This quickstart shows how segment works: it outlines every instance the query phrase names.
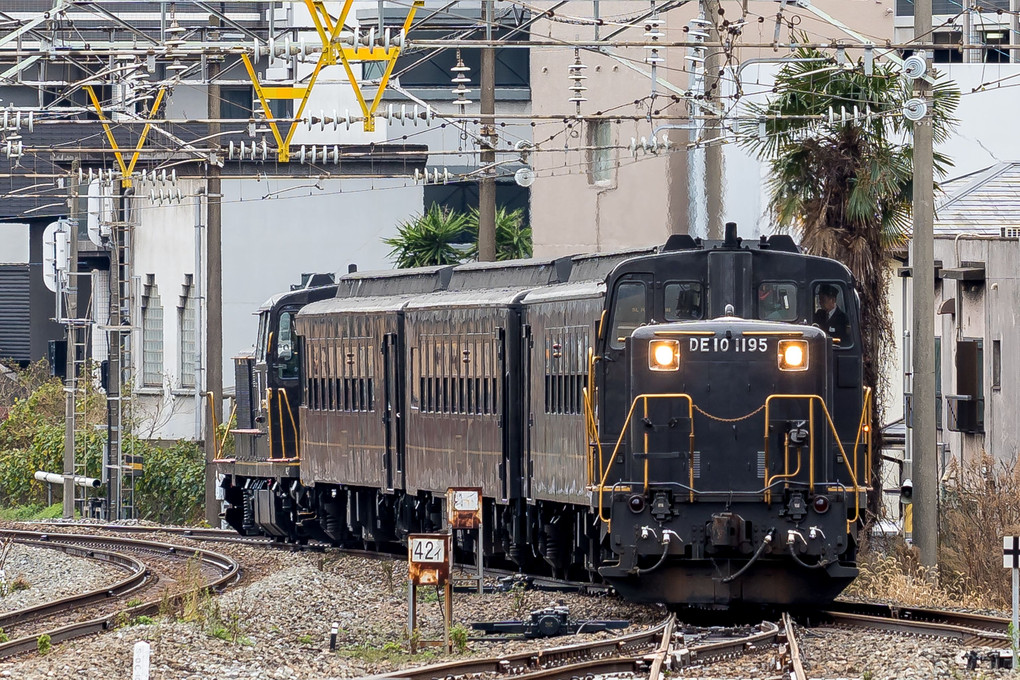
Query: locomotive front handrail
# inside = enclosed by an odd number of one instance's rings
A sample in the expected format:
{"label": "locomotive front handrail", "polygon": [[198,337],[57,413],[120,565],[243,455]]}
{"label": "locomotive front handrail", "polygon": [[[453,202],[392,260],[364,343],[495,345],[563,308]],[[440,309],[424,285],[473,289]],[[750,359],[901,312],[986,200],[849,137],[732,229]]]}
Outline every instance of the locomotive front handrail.
{"label": "locomotive front handrail", "polygon": [[[289,402],[289,398],[286,389],[280,389],[279,392],[282,396],[282,401],[286,402],[287,412],[289,416],[295,436],[295,458],[300,460],[300,448],[298,430],[291,406]],[[283,429],[281,424],[281,449],[283,449],[285,445],[283,441]],[[280,407],[281,413],[281,423],[282,421],[282,403]],[[286,457],[286,452],[283,451],[285,459]]]}
{"label": "locomotive front handrail", "polygon": [[[633,417],[634,411],[639,400],[643,401],[644,407],[644,417],[647,417],[647,405],[649,399],[662,399],[666,398],[683,399],[688,400],[688,417],[691,422],[690,441],[689,482],[692,489],[690,496],[692,503],[695,491],[693,490],[694,460],[693,400],[689,394],[683,393],[664,393],[660,394],[645,394],[637,395],[632,402],[625,421],[608,462],[603,469],[598,488],[599,498],[599,516],[600,520],[609,524],[611,518],[606,518],[603,513],[603,497],[606,479],[618,453]],[[648,460],[646,457],[644,472],[644,487],[648,488]],[[645,447],[647,450],[647,437]]]}
{"label": "locomotive front handrail", "polygon": [[283,400],[280,394],[286,392],[285,388],[279,388],[276,390],[277,398],[277,404],[279,420],[279,437],[282,458],[287,458],[287,457],[284,422],[283,404]]}
{"label": "locomotive front handrail", "polygon": [[266,418],[268,434],[268,450],[269,458],[273,459],[272,448],[273,437],[272,426],[272,414],[271,410],[272,404],[272,399],[273,387],[266,387]]}
{"label": "locomotive front handrail", "polygon": [[[789,473],[789,432],[785,436],[784,446],[785,450],[784,455],[784,472],[768,477],[767,472],[767,463],[766,466],[765,491],[766,496],[771,493],[770,487],[778,480],[787,480],[786,486],[788,487],[789,481],[799,476],[802,465],[802,447],[797,445],[797,466],[793,473]],[[813,455],[808,464],[812,471],[810,475],[813,475]],[[809,488],[814,488],[814,483],[812,478],[809,482]]]}
{"label": "locomotive front handrail", "polygon": [[230,416],[226,419],[227,427],[221,440],[217,440],[215,432],[219,426],[216,419],[215,398],[215,392],[209,391],[203,394],[209,406],[210,414],[210,418],[213,434],[214,451],[213,452],[213,460],[220,460],[222,457],[222,453],[225,447],[226,438],[230,433],[229,423],[233,421],[237,408],[237,404],[235,400]]}
{"label": "locomotive front handrail", "polygon": [[[856,471],[856,445],[854,451],[854,460],[852,465],[840,440],[839,435],[824,400],[821,396],[813,394],[773,394],[766,397],[765,410],[765,458],[767,467],[768,455],[769,429],[769,410],[773,399],[805,399],[809,401],[810,442],[809,453],[810,469],[809,476],[810,488],[814,489],[814,465],[815,443],[813,424],[813,404],[816,400],[820,403],[830,430],[833,434],[837,446],[853,482],[855,514],[853,518],[847,520],[848,530],[860,517],[860,493],[861,488],[857,480]],[[869,403],[865,401],[864,409],[865,413]]]}

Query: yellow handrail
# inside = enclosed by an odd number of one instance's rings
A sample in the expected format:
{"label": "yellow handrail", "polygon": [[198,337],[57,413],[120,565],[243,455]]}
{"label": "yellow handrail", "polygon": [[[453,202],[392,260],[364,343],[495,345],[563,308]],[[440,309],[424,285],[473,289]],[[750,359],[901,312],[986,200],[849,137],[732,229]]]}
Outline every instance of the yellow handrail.
{"label": "yellow handrail", "polygon": [[217,426],[215,408],[215,394],[210,391],[205,393],[210,412],[210,418],[214,432]]}
{"label": "yellow handrail", "polygon": [[279,422],[280,425],[278,437],[281,447],[281,458],[287,458],[286,447],[285,434],[282,403],[283,403],[281,396],[279,396],[281,392],[285,392],[285,388],[280,388],[276,390],[277,394]]}
{"label": "yellow handrail", "polygon": [[[688,401],[689,418],[691,423],[691,430],[690,439],[692,448],[691,455],[693,457],[693,443],[694,439],[693,428],[693,401],[689,394],[683,393],[665,393],[661,394],[642,394],[635,397],[631,405],[617,441],[609,460],[602,472],[598,487],[599,499],[599,519],[609,524],[609,519],[603,516],[603,495],[605,488],[605,483],[610,470],[631,422],[634,410],[639,400],[643,401],[647,410],[647,399],[683,398]],[[693,488],[693,460],[690,466],[691,484]],[[693,490],[691,494],[693,498]]]}
{"label": "yellow handrail", "polygon": [[[286,402],[287,410],[295,435],[295,458],[300,458],[300,454],[298,430],[291,406],[289,403],[289,397],[285,389],[280,389],[279,392],[282,396],[283,401]],[[281,407],[281,414],[282,412],[282,405]]]}
{"label": "yellow handrail", "polygon": [[[802,447],[797,446],[797,466],[793,473],[789,473],[789,433],[787,433],[784,441],[785,455],[784,473],[774,475],[770,478],[766,473],[765,486],[767,490],[777,479],[792,479],[799,475],[802,465]],[[770,491],[765,492],[770,494]]]}
{"label": "yellow handrail", "polygon": [[[818,395],[810,394],[773,394],[766,397],[765,410],[765,436],[766,458],[767,459],[769,432],[769,409],[773,399],[806,399],[812,402],[816,400],[820,403],[831,431],[853,482],[855,513],[853,519],[847,519],[848,528],[860,518],[859,492],[860,488],[853,465],[850,462],[840,439],[839,434],[832,420],[824,400]],[[814,435],[812,430],[809,454],[813,460],[814,454]]]}
{"label": "yellow handrail", "polygon": [[270,460],[273,458],[272,449],[272,443],[273,439],[272,434],[272,415],[271,413],[272,397],[273,388],[267,386],[266,391],[266,419],[268,431],[268,441],[269,447],[268,451]]}
{"label": "yellow handrail", "polygon": [[586,429],[589,440],[588,459],[588,475],[587,486],[591,486],[595,479],[595,463],[591,453],[591,443],[593,441],[598,452],[598,465],[600,470],[602,469],[603,455],[601,444],[598,434],[598,427],[595,415],[595,400],[596,396],[595,383],[595,363],[601,358],[594,354],[594,348],[588,348],[588,381],[587,386],[583,391],[586,422]]}
{"label": "yellow handrail", "polygon": [[222,456],[222,453],[225,447],[225,442],[227,437],[230,433],[229,423],[233,422],[234,417],[237,409],[237,405],[235,401],[230,415],[227,421],[228,426],[226,429],[215,453],[215,459],[219,460]]}

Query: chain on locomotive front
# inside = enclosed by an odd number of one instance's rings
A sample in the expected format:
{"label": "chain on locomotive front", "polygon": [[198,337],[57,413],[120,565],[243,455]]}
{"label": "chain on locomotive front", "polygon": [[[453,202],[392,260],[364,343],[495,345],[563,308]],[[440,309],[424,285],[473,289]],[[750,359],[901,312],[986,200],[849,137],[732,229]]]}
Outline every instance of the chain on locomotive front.
{"label": "chain on locomotive front", "polygon": [[833,599],[856,575],[856,530],[863,510],[870,469],[870,397],[863,385],[858,303],[848,269],[834,261],[800,254],[788,237],[777,237],[744,246],[728,224],[726,241],[711,247],[678,237],[661,254],[627,261],[609,276],[607,304],[589,369],[596,389],[587,393],[591,447],[589,479],[592,498],[614,557],[598,570],[628,598],[694,605],[728,605],[736,602],[802,604]]}

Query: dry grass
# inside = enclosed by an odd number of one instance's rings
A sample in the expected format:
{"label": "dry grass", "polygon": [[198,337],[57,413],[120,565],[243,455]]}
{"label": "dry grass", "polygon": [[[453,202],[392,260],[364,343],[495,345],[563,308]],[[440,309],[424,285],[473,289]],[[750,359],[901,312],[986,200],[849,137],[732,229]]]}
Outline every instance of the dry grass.
{"label": "dry grass", "polygon": [[906,544],[901,537],[872,539],[862,543],[859,555],[860,576],[848,590],[846,595],[898,602],[903,604],[941,607],[962,606],[976,608],[1007,609],[1010,601],[1010,573],[1001,566],[1001,536],[1016,534],[1020,528],[1020,469],[1015,460],[1005,463],[985,457],[962,470],[954,467],[950,470],[949,481],[943,488],[939,511],[939,565],[937,570],[927,569],[919,564],[916,550]]}

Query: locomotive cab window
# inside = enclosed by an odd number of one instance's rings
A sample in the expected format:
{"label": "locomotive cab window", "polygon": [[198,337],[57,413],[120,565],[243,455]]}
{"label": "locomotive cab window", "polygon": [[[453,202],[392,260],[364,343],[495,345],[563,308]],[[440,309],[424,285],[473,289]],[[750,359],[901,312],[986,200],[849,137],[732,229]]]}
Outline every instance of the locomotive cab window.
{"label": "locomotive cab window", "polygon": [[298,378],[299,358],[295,341],[296,337],[294,333],[294,311],[285,311],[281,313],[276,335],[275,352],[279,379],[286,380]]}
{"label": "locomotive cab window", "polygon": [[796,322],[798,318],[798,292],[796,284],[783,282],[762,282],[758,288],[758,298],[757,309],[758,319],[787,322]]}
{"label": "locomotive cab window", "polygon": [[812,319],[812,324],[820,328],[833,338],[836,347],[845,348],[852,346],[853,342],[853,335],[849,317],[847,313],[846,295],[843,286],[833,283],[820,283],[815,285],[813,293],[814,312]]}
{"label": "locomotive cab window", "polygon": [[261,362],[265,361],[266,355],[270,321],[270,311],[264,311],[259,316],[259,328],[255,348],[255,357],[257,362]]}
{"label": "locomotive cab window", "polygon": [[685,281],[683,282],[667,282],[663,289],[664,301],[664,318],[668,321],[676,321],[697,320],[703,318],[703,290],[701,282]]}
{"label": "locomotive cab window", "polygon": [[615,292],[611,331],[609,342],[611,349],[621,349],[625,346],[625,342],[632,332],[647,321],[647,314],[646,287],[643,281],[625,280],[618,284]]}

